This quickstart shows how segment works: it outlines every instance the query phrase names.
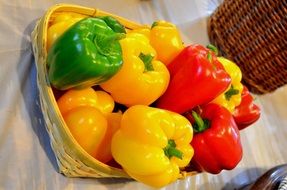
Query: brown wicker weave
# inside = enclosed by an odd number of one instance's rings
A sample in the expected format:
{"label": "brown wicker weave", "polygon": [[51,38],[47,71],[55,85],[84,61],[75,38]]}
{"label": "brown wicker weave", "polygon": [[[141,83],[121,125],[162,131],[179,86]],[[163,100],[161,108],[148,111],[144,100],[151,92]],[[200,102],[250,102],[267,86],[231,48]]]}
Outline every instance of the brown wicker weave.
{"label": "brown wicker weave", "polygon": [[287,0],[225,0],[210,17],[208,23],[208,34],[211,42],[219,48],[221,54],[236,62],[241,69],[243,74],[243,82],[252,92],[260,94],[271,92],[287,83]]}

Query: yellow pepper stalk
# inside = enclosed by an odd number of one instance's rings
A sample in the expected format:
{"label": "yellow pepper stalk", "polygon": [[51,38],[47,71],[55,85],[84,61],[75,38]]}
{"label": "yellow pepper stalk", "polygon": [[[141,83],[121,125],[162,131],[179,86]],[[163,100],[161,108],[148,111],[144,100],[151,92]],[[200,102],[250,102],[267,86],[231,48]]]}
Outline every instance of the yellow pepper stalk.
{"label": "yellow pepper stalk", "polygon": [[235,107],[239,105],[241,101],[241,95],[243,88],[243,86],[241,82],[242,76],[242,74],[240,68],[233,62],[223,57],[217,57],[218,61],[222,64],[227,73],[230,75],[231,79],[231,83],[228,89],[213,100],[212,102],[223,106],[228,109],[232,114],[235,108]]}
{"label": "yellow pepper stalk", "polygon": [[188,165],[194,153],[192,146],[190,145],[193,135],[193,130],[189,121],[184,117],[176,113],[165,110],[150,107],[142,105],[137,105],[129,108],[123,115],[120,128],[113,136],[111,149],[114,158],[132,178],[151,186],[156,187],[161,187],[173,182],[179,177],[180,169]]}
{"label": "yellow pepper stalk", "polygon": [[85,89],[77,90],[70,90],[60,97],[57,102],[59,109],[70,131],[75,139],[84,150],[92,156],[100,161],[105,163],[112,160],[111,147],[111,142],[113,134],[117,131],[119,127],[122,114],[120,112],[116,113],[112,112],[114,108],[114,102],[111,96],[107,93],[103,91],[96,91],[90,87]]}
{"label": "yellow pepper stalk", "polygon": [[59,36],[63,33],[70,27],[74,24],[87,16],[76,13],[66,12],[68,13],[63,12],[65,13],[61,13],[55,17],[55,19],[51,22],[47,32],[47,50],[49,50],[51,46]]}
{"label": "yellow pepper stalk", "polygon": [[115,101],[124,105],[129,106],[138,104],[145,105],[149,105],[157,99],[163,94],[167,87],[169,82],[169,74],[168,70],[164,64],[156,59],[156,52],[149,43],[148,38],[142,34],[136,33],[128,33],[124,39],[120,40],[121,45],[123,54],[123,65],[119,72],[110,79],[102,84],[101,86],[105,91],[109,92]]}
{"label": "yellow pepper stalk", "polygon": [[157,52],[158,56],[158,60],[162,61],[163,63],[167,65],[182,51],[184,47],[183,42],[181,38],[180,33],[175,25],[169,22],[163,21],[158,21],[153,23],[151,28],[150,35],[150,42]]}

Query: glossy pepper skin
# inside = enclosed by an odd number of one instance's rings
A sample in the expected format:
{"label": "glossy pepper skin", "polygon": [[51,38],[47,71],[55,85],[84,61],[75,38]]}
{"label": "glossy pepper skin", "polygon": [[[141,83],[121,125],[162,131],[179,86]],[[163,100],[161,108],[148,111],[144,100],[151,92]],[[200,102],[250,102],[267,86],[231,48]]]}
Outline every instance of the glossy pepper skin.
{"label": "glossy pepper skin", "polygon": [[79,21],[87,17],[87,16],[76,13],[68,12],[63,12],[65,13],[61,13],[55,17],[55,19],[51,22],[47,32],[47,48],[48,52],[51,46],[56,40],[59,36],[60,36],[69,28],[74,24]]}
{"label": "glossy pepper skin", "polygon": [[150,41],[150,43],[157,53],[157,59],[167,65],[184,49],[183,41],[182,40],[179,31],[175,25],[169,22],[160,20],[161,21],[157,21],[152,24],[151,28],[145,27],[132,30],[128,31],[130,33],[139,33],[145,35]]}
{"label": "glossy pepper skin", "polygon": [[227,89],[231,82],[231,78],[217,59],[213,52],[206,48],[200,45],[190,45],[183,50],[168,66],[168,70],[170,71],[170,82],[168,87],[166,91],[159,99],[156,104],[157,107],[165,109],[176,112],[181,114],[187,111],[192,109],[197,106],[209,103],[211,101],[216,97]]}
{"label": "glossy pepper skin", "polygon": [[240,68],[233,62],[223,57],[218,57],[218,61],[222,64],[226,72],[228,73],[231,78],[231,83],[229,87],[221,94],[213,100],[211,101],[214,103],[219,104],[225,107],[226,108],[232,113],[234,112],[235,107],[239,105],[241,101],[241,95],[243,88],[243,86],[241,82],[242,76],[242,74]]}
{"label": "glossy pepper skin", "polygon": [[168,65],[184,48],[183,42],[181,38],[180,33],[176,26],[173,24],[169,22],[165,21],[157,21],[152,24],[152,26],[150,32],[150,42],[151,44],[157,52],[158,56],[158,60],[162,61],[164,64]]}
{"label": "glossy pepper skin", "polygon": [[254,103],[253,98],[248,89],[244,85],[243,91],[241,95],[242,99],[240,105],[238,105],[233,113],[233,116],[237,125],[239,129],[240,130],[241,130],[249,126],[257,121],[260,117],[261,111],[259,107],[255,104]]}
{"label": "glossy pepper skin", "polygon": [[193,134],[192,127],[189,121],[184,117],[178,114],[164,110],[141,105],[137,105],[129,108],[123,115],[120,128],[113,137],[112,142],[112,154],[114,158],[131,177],[150,186],[157,187],[162,187],[176,180],[179,176],[180,169],[186,166],[190,161],[193,155],[193,149],[190,144]]}
{"label": "glossy pepper skin", "polygon": [[60,111],[67,125],[75,139],[84,150],[92,156],[98,160],[104,163],[112,160],[111,147],[111,140],[114,133],[118,130],[121,117],[122,113],[113,113],[114,102],[110,95],[103,91],[96,91],[91,88],[87,88],[79,90],[69,90],[58,99],[57,103]]}
{"label": "glossy pepper skin", "polygon": [[163,94],[166,89],[168,85],[169,79],[169,74],[168,70],[164,64],[156,59],[156,52],[151,46],[148,39],[143,34],[135,33],[128,33],[125,38],[120,41],[123,53],[123,66],[118,73],[114,75],[111,79],[100,85],[105,91],[109,92],[115,101],[119,103],[123,104],[129,107],[133,105],[139,104],[144,105],[149,105],[154,102],[157,98]]}
{"label": "glossy pepper skin", "polygon": [[225,108],[221,106],[216,104],[211,103],[202,107],[202,112],[200,115],[193,111],[192,114],[194,122],[192,123],[195,134],[191,143],[194,149],[194,156],[191,162],[196,168],[199,171],[205,171],[209,173],[216,174],[220,173],[223,169],[230,170],[234,168],[240,161],[242,157],[242,148],[241,144],[239,131],[235,122],[230,112]]}
{"label": "glossy pepper skin", "polygon": [[76,23],[63,33],[53,44],[48,53],[47,62],[49,78],[52,85],[57,89],[64,90],[75,87],[80,88],[88,87],[93,85],[102,83],[110,78],[119,71],[122,65],[122,51],[119,40],[123,38],[125,34],[116,32],[112,29],[106,21],[100,18],[85,18]]}

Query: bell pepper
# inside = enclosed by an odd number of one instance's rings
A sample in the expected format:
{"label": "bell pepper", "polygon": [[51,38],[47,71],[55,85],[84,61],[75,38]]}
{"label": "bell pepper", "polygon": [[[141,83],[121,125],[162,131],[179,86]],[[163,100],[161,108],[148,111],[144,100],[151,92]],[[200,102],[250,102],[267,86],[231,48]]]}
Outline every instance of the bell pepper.
{"label": "bell pepper", "polygon": [[115,101],[128,107],[137,104],[148,105],[152,103],[159,97],[163,94],[166,89],[168,85],[169,79],[169,73],[165,65],[161,62],[156,59],[156,52],[151,46],[148,39],[143,34],[135,33],[128,33],[125,38],[120,41],[123,53],[123,66],[118,73],[113,76],[112,78],[100,85],[105,91],[109,92]]}
{"label": "bell pepper", "polygon": [[231,78],[231,83],[229,87],[221,94],[213,100],[211,101],[214,103],[219,104],[223,106],[228,109],[232,114],[235,108],[235,107],[239,105],[241,101],[241,95],[243,88],[243,86],[241,82],[242,76],[242,74],[240,68],[233,62],[223,57],[218,57],[218,61],[222,64],[224,68]]}
{"label": "bell pepper", "polygon": [[186,166],[190,161],[193,155],[193,149],[190,144],[193,134],[192,127],[189,121],[184,117],[176,113],[163,110],[142,105],[136,105],[127,109],[122,118],[120,128],[114,135],[112,141],[112,154],[114,158],[132,178],[151,186],[156,187],[162,187],[176,180],[180,174],[180,169]]}
{"label": "bell pepper", "polygon": [[108,26],[114,31],[118,33],[126,33],[125,27],[114,18],[110,16],[101,16],[97,17],[100,18],[105,21]]}
{"label": "bell pepper", "polygon": [[194,156],[191,162],[195,170],[201,171],[205,171],[214,174],[220,173],[223,169],[230,170],[234,168],[240,161],[242,157],[242,148],[241,144],[239,131],[231,113],[225,108],[221,106],[216,104],[211,103],[201,107],[201,114],[194,111],[189,112],[187,116],[192,123],[193,129],[195,134],[191,143],[194,149]]}
{"label": "bell pepper", "polygon": [[92,88],[83,88],[85,89],[77,90],[72,90],[72,89],[67,91],[57,100],[57,104],[61,114],[64,114],[73,109],[80,106],[86,106],[93,107],[98,109],[105,115],[112,112],[114,108],[115,104],[114,101],[110,95],[103,91],[96,91]]}
{"label": "bell pepper", "polygon": [[183,50],[168,66],[168,70],[170,71],[170,82],[168,87],[166,91],[159,99],[156,104],[157,107],[173,111],[181,114],[187,111],[192,109],[197,106],[209,103],[211,101],[216,97],[223,92],[230,86],[231,78],[217,59],[214,53],[210,50],[200,45],[190,45]]}
{"label": "bell pepper", "polygon": [[255,104],[254,103],[253,98],[248,89],[244,86],[241,96],[242,98],[240,105],[238,105],[233,113],[233,116],[237,125],[239,129],[240,130],[241,130],[249,126],[257,121],[260,117],[260,108]]}
{"label": "bell pepper", "polygon": [[149,39],[150,39],[150,35],[151,29],[149,27],[145,26],[143,26],[143,27],[130,30],[126,31],[129,33],[138,33],[142,34],[148,38]]}
{"label": "bell pepper", "polygon": [[65,12],[63,13],[59,13],[50,24],[50,25],[47,31],[47,48],[48,52],[51,46],[56,40],[59,36],[60,36],[69,28],[74,24],[82,19],[87,17],[87,16],[76,13],[69,12]]}
{"label": "bell pepper", "polygon": [[124,33],[119,33],[110,27],[111,23],[107,23],[105,19],[97,18],[85,18],[76,23],[64,32],[54,43],[51,47],[48,53],[47,60],[49,79],[52,85],[57,89],[64,90],[75,87],[80,88],[88,87],[93,85],[102,83],[112,77],[122,67],[122,51],[119,40],[125,37]]}
{"label": "bell pepper", "polygon": [[157,52],[158,58],[158,60],[162,61],[164,64],[168,65],[184,48],[183,42],[181,38],[180,33],[175,25],[169,22],[163,21],[157,21],[152,24],[150,35],[150,42]]}
{"label": "bell pepper", "polygon": [[131,33],[140,33],[146,36],[150,41],[150,43],[157,53],[157,59],[167,65],[183,50],[184,46],[179,32],[176,26],[173,24],[169,22],[165,21],[157,21],[152,24],[151,28],[143,27],[144,28],[139,28],[129,31]]}
{"label": "bell pepper", "polygon": [[57,103],[60,111],[70,131],[75,139],[84,150],[92,156],[98,160],[104,163],[108,162],[112,159],[111,148],[111,142],[113,134],[118,130],[121,117],[121,112],[113,113],[114,106],[114,102],[110,95],[103,91],[96,91],[91,88],[85,88],[87,89],[75,90],[70,90],[66,92],[58,99]]}

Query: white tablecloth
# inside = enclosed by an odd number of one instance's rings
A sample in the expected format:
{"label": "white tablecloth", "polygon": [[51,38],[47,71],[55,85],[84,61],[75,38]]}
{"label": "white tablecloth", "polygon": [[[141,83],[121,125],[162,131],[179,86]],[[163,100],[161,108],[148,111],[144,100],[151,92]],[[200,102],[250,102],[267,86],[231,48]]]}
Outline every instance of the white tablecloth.
{"label": "white tablecloth", "polygon": [[[49,7],[63,1],[57,0],[1,0],[0,5],[0,136],[0,189],[20,190],[84,190],[95,189],[99,190],[114,189],[151,189],[140,183],[131,180],[117,179],[93,179],[67,178],[57,172],[56,160],[51,148],[39,105],[38,94],[36,83],[36,70],[31,45],[30,34],[35,24],[35,20],[42,16]],[[273,93],[261,96],[256,96],[256,101],[262,110],[261,119],[251,127],[241,132],[242,143],[244,150],[243,158],[239,165],[231,171],[224,171],[218,175],[210,175],[205,173],[190,177],[184,180],[180,180],[162,189],[198,189],[202,190],[231,189],[236,189],[253,181],[268,169],[276,165],[287,163],[287,102],[287,87],[282,87]],[[127,0],[68,0],[64,2],[99,8],[141,23],[151,24],[155,20],[164,19],[177,24],[186,43],[194,42],[206,45],[208,41],[206,29],[206,19],[219,3],[215,0]]]}

